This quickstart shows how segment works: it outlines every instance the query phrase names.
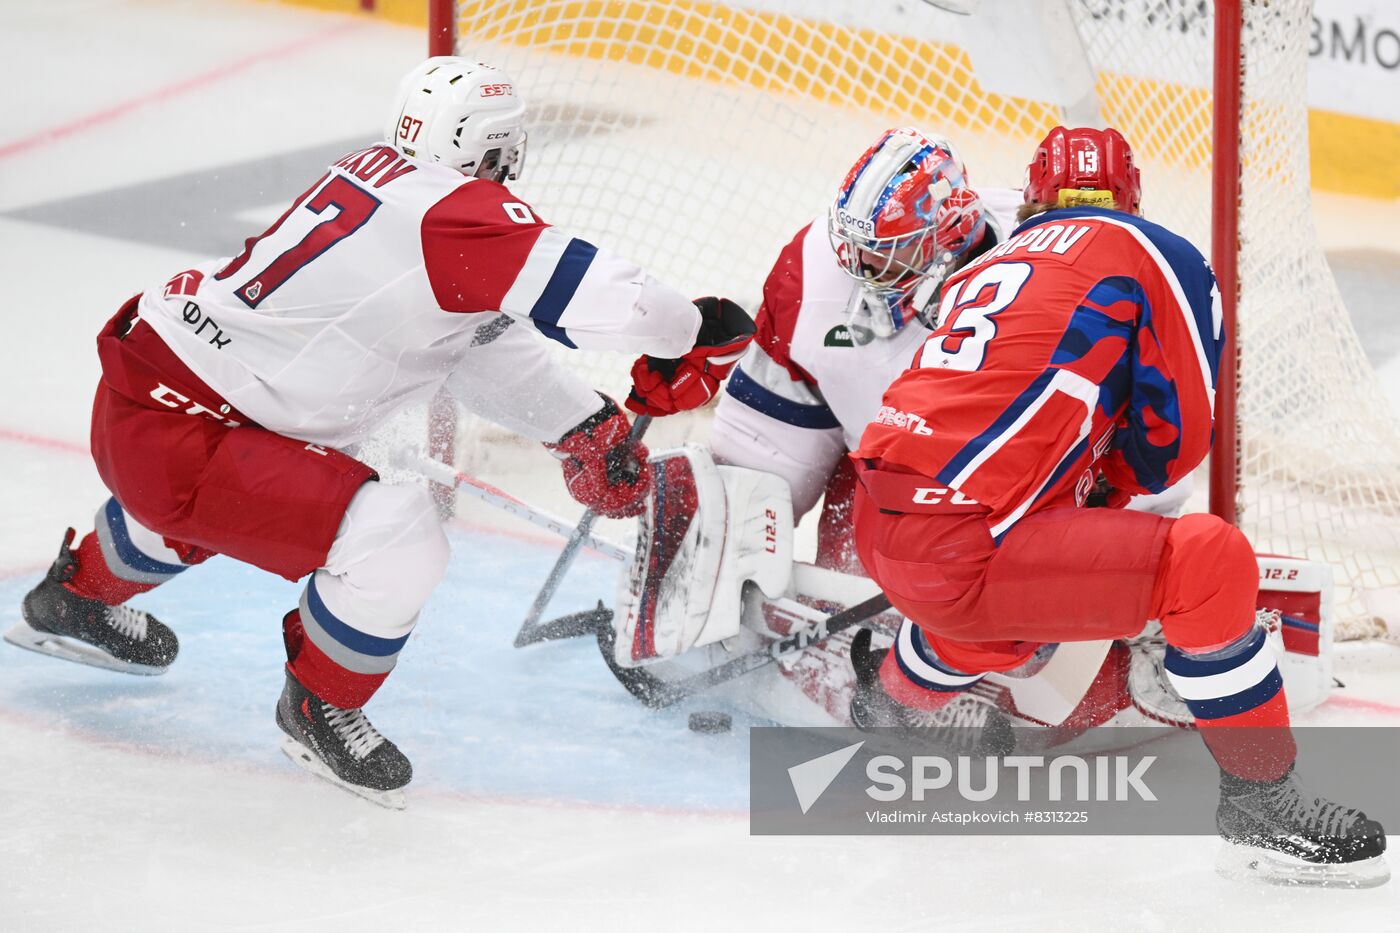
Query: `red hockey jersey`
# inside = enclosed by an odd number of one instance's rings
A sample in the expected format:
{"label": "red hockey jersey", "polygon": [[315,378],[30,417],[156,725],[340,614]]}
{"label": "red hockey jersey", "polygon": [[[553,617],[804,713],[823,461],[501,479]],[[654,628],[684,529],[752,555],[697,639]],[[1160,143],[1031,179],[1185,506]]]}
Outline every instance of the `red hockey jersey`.
{"label": "red hockey jersey", "polygon": [[1047,212],[1022,224],[1007,241],[959,272],[944,285],[939,324],[907,369],[886,391],[878,416],[866,429],[854,458],[878,458],[925,474],[991,508],[992,532],[999,537],[1032,508],[1050,503],[1065,504],[1072,492],[1081,505],[1098,470],[1119,490],[1134,494],[1160,492],[1192,471],[1207,454],[1212,439],[1215,384],[1224,341],[1218,294],[1209,264],[1188,241],[1151,222],[1114,210],[1083,208]]}

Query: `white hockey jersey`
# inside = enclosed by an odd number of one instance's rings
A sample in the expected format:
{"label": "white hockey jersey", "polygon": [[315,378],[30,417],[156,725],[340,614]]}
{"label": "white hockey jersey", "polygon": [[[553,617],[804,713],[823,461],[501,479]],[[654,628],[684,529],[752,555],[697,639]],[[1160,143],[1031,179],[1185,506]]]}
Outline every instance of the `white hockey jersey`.
{"label": "white hockey jersey", "polygon": [[[856,344],[847,330],[848,309],[859,284],[841,270],[822,216],[798,233],[781,253],[764,285],[762,305],[756,315],[757,335],[746,356],[731,375],[718,406],[710,440],[712,453],[721,462],[779,473],[791,484],[795,517],[804,514],[818,501],[839,459],[857,446],[863,430],[878,412],[885,389],[903,372],[929,333],[923,325],[913,321],[889,338]],[[1018,189],[980,189],[992,245],[1002,241],[1016,225],[1015,212],[1024,199]]]}
{"label": "white hockey jersey", "polygon": [[548,225],[504,186],[406,156],[389,146],[372,146],[337,161],[262,235],[249,239],[240,255],[189,269],[144,293],[138,312],[190,369],[243,414],[268,430],[342,450],[360,440],[401,407],[428,399],[444,382],[469,408],[538,440],[553,440],[598,409],[600,400],[579,379],[547,361],[543,345],[509,320],[521,321],[566,346],[676,358],[691,349],[701,321],[691,302],[631,263]]}

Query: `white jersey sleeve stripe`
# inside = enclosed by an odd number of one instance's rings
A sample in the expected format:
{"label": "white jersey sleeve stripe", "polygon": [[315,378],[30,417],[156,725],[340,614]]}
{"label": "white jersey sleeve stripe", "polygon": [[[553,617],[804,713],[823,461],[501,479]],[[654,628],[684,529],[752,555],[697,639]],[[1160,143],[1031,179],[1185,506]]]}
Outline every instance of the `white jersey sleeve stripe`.
{"label": "white jersey sleeve stripe", "polygon": [[553,228],[544,228],[512,284],[501,301],[501,311],[513,317],[527,318],[548,284],[571,238]]}
{"label": "white jersey sleeve stripe", "polygon": [[[596,247],[582,240],[565,236],[548,227],[542,232],[515,281],[502,302],[504,312],[518,314],[525,309],[524,297],[534,296],[524,314],[541,333],[571,348],[578,348],[559,321],[572,303],[597,253]],[[514,305],[518,286],[521,302]]]}

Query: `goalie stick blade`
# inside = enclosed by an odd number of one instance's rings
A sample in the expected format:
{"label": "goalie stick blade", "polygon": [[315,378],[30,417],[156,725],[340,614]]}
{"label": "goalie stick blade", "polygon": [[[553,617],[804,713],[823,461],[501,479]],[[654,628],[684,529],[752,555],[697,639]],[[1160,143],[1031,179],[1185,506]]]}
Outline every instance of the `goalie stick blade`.
{"label": "goalie stick blade", "polygon": [[404,792],[400,789],[381,791],[352,784],[341,779],[325,764],[301,743],[289,736],[283,736],[280,749],[291,761],[317,777],[351,794],[388,809],[403,810],[407,807]]}
{"label": "goalie stick blade", "polygon": [[514,647],[519,648],[547,641],[565,640],[597,633],[603,629],[611,627],[613,614],[600,600],[596,608],[566,615],[522,629],[518,634],[514,642]]}
{"label": "goalie stick blade", "polygon": [[615,678],[631,695],[649,708],[658,709],[666,707],[684,698],[684,693],[676,694],[673,685],[657,677],[642,667],[624,668],[615,661],[615,633],[611,623],[612,611],[605,610],[609,618],[596,629],[597,644],[606,665]]}
{"label": "goalie stick blade", "polygon": [[664,681],[643,668],[624,668],[617,664],[613,655],[615,636],[611,624],[600,628],[597,635],[600,650],[609,669],[629,693],[651,708],[658,709],[667,707],[723,683],[731,681],[824,641],[836,633],[860,624],[891,608],[888,599],[881,593],[831,616],[814,625],[802,629],[757,650],[739,655],[711,669],[673,681]]}
{"label": "goalie stick blade", "polygon": [[1384,884],[1391,878],[1388,863],[1383,855],[1357,862],[1338,864],[1312,863],[1281,853],[1225,841],[1217,858],[1216,870],[1221,876],[1234,881],[1269,884],[1292,887],[1345,888],[1356,889],[1373,888]]}
{"label": "goalie stick blade", "polygon": [[5,632],[3,637],[5,641],[18,647],[41,654],[102,669],[143,676],[154,676],[166,673],[168,666],[151,666],[124,661],[95,646],[79,640],[37,630],[21,620]]}

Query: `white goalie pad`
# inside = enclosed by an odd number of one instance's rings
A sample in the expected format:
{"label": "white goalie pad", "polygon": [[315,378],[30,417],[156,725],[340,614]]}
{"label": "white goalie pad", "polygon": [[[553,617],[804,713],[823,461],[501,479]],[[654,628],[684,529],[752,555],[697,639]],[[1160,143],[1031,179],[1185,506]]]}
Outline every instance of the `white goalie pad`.
{"label": "white goalie pad", "polygon": [[654,454],[655,483],[641,522],[631,571],[622,581],[615,617],[615,659],[620,666],[633,667],[675,657],[689,649],[730,638],[740,631],[742,594],[748,582],[773,599],[783,595],[791,581],[793,520],[789,486],[780,476],[737,467],[717,466],[704,448],[689,446]]}
{"label": "white goalie pad", "polygon": [[1333,687],[1333,634],[1334,630],[1333,573],[1331,565],[1321,562],[1268,555],[1259,555],[1260,583],[1257,607],[1269,615],[1270,638],[1274,646],[1290,710],[1294,714],[1306,712],[1325,702]]}
{"label": "white goalie pad", "polygon": [[[1333,637],[1332,570],[1327,563],[1259,554],[1260,585],[1256,606],[1256,621],[1269,627],[1269,640],[1277,660],[1291,715],[1306,713],[1325,702],[1333,686]],[[1183,727],[1193,727],[1195,719],[1170,684],[1163,667],[1165,644],[1159,624],[1153,621],[1143,635],[1130,643],[1132,654],[1128,688],[1134,705],[1150,719]]]}
{"label": "white goalie pad", "polygon": [[1112,645],[1110,640],[1081,642],[1068,642],[1057,645],[1044,664],[1003,673],[988,674],[984,680],[1004,688],[1013,709],[1020,715],[1051,726],[1061,725],[1082,701],[1102,667]]}

